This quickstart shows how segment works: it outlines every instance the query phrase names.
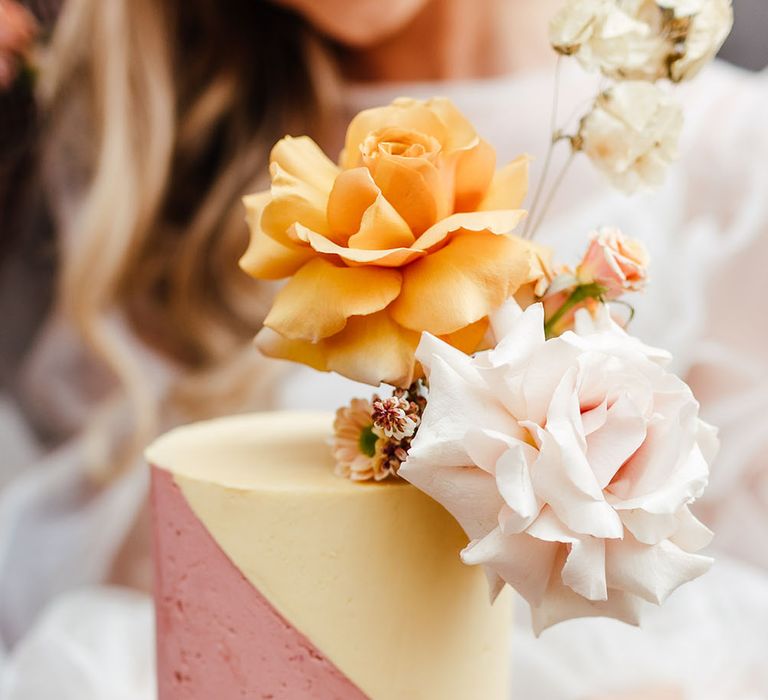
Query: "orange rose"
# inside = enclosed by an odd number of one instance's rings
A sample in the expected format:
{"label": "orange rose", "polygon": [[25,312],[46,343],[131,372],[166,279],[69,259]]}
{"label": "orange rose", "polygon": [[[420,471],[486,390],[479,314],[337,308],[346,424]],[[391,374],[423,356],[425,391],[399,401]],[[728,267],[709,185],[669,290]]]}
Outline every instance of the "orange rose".
{"label": "orange rose", "polygon": [[259,279],[291,278],[278,294],[255,342],[265,355],[293,360],[374,385],[384,382],[404,386],[414,377],[414,352],[422,330],[437,335],[467,353],[477,349],[486,332],[487,316],[522,285],[542,274],[530,244],[509,234],[526,215],[519,207],[526,193],[528,160],[524,155],[495,173],[495,152],[447,99],[433,99],[425,102],[401,98],[386,107],[363,111],[350,123],[339,167],[332,163],[308,137],[284,137],[271,153],[272,190],[245,197],[251,244],[239,263],[246,272]]}

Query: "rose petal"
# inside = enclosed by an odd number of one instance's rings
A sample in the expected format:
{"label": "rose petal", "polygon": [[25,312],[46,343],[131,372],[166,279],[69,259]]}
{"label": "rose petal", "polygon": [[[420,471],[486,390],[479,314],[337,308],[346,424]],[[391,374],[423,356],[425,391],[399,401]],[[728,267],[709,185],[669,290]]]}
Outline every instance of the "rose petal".
{"label": "rose petal", "polygon": [[688,432],[680,429],[680,424],[670,420],[662,423],[658,420],[647,425],[648,435],[641,448],[623,468],[619,474],[621,479],[612,483],[607,494],[608,501],[618,510],[641,508],[651,513],[675,513],[683,506],[699,497],[708,483],[709,467],[698,446],[688,447],[690,436]]}
{"label": "rose petal", "polygon": [[467,446],[467,452],[473,464],[490,473],[495,475],[496,463],[505,452],[514,446],[520,444],[520,440],[505,433],[484,428],[473,427],[467,430],[465,438]]}
{"label": "rose petal", "polygon": [[285,244],[288,230],[296,221],[324,235],[332,235],[327,223],[326,211],[328,198],[339,170],[322,152],[312,140],[304,136],[295,138],[288,136],[277,143],[271,153],[270,171],[272,178],[271,190],[273,199],[265,208],[262,220],[264,232],[279,242]]}
{"label": "rose petal", "polygon": [[270,155],[270,163],[275,163],[286,173],[304,182],[320,192],[330,193],[335,177],[339,174],[339,168],[327,157],[313,140],[306,136],[292,137],[287,135],[277,143],[273,148]]}
{"label": "rose petal", "polygon": [[490,317],[492,330],[495,337],[499,339],[495,348],[486,355],[493,367],[503,366],[508,370],[514,370],[517,366],[526,362],[533,353],[545,343],[544,329],[544,311],[541,303],[533,304],[523,312],[514,299],[510,298],[496,311]]}
{"label": "rose petal", "polygon": [[498,575],[516,590],[532,605],[538,605],[544,596],[561,544],[535,539],[524,534],[514,535],[504,535],[499,528],[495,528],[484,537],[470,543],[461,553],[462,562],[469,565],[483,565]]}
{"label": "rose petal", "polygon": [[[410,455],[438,466],[465,466],[473,463],[468,451],[465,436],[472,427],[482,428],[510,434],[515,430],[515,422],[499,403],[489,402],[471,367],[462,367],[461,353],[432,338],[431,343],[438,344],[443,350],[441,355],[425,356],[423,341],[419,348],[418,358],[428,372],[430,387],[430,398],[418,432],[411,446]],[[468,366],[470,359],[463,355]]]}
{"label": "rose petal", "polygon": [[532,624],[537,637],[545,629],[565,620],[588,617],[610,617],[635,626],[639,625],[644,603],[642,599],[620,590],[609,589],[606,601],[591,601],[581,596],[553,576],[540,605],[532,608]]}
{"label": "rose petal", "polygon": [[606,541],[606,572],[609,587],[621,589],[655,604],[662,604],[671,593],[681,585],[705,573],[711,565],[713,560],[707,557],[686,552],[672,542],[665,540],[651,546],[640,543],[629,534],[621,541]]}
{"label": "rose petal", "polygon": [[616,512],[604,499],[596,484],[583,455],[574,446],[576,440],[572,439],[560,447],[548,430],[542,433],[543,438],[539,459],[531,473],[536,495],[550,505],[560,520],[575,533],[597,537],[620,538],[623,534],[624,529],[620,519]]}
{"label": "rose petal", "polygon": [[497,487],[506,504],[516,517],[512,517],[509,512],[501,525],[503,530],[506,534],[512,532],[519,532],[529,526],[538,515],[541,506],[536,497],[531,480],[529,469],[529,464],[535,459],[536,450],[523,443],[519,443],[509,447],[496,462],[495,467]]}
{"label": "rose petal", "polygon": [[470,357],[465,353],[443,339],[436,337],[425,331],[422,335],[416,354],[416,358],[423,365],[428,377],[436,358],[442,359],[456,373],[466,382],[475,387],[483,387],[482,380]]}
{"label": "rose petal", "polygon": [[489,324],[487,317],[478,321],[452,333],[441,335],[440,339],[464,353],[471,354],[477,351],[484,344]]}
{"label": "rose petal", "polygon": [[592,537],[583,537],[573,542],[561,573],[562,582],[578,594],[591,601],[606,601],[608,597],[606,582],[605,555],[605,540]]}
{"label": "rose petal", "polygon": [[[459,231],[490,232],[496,234],[507,234],[514,230],[527,214],[524,210],[495,210],[497,211],[459,213],[443,218],[417,238],[412,247],[421,250],[429,250],[444,242],[449,234]],[[521,239],[517,239],[521,245],[528,246],[529,244]]]}
{"label": "rose petal", "polygon": [[335,182],[328,201],[328,220],[332,230],[342,234],[347,238],[347,247],[354,248],[379,250],[410,246],[415,240],[407,224],[380,192],[367,168],[356,168],[341,173]]}
{"label": "rose petal", "polygon": [[431,462],[410,454],[407,460],[401,467],[398,474],[445,507],[458,522],[470,539],[478,539],[496,527],[496,519],[503,502],[496,489],[493,477],[481,470],[473,467],[458,467],[438,468]]}
{"label": "rose petal", "polygon": [[343,169],[355,168],[361,164],[360,146],[370,133],[385,127],[399,127],[420,132],[435,138],[441,143],[445,142],[447,133],[445,124],[429,106],[423,102],[408,98],[399,98],[389,105],[365,110],[354,117],[347,129],[344,149],[339,163]]}
{"label": "rose petal", "polygon": [[422,251],[411,248],[398,248],[386,250],[366,250],[346,248],[335,243],[326,237],[296,223],[294,229],[299,240],[305,241],[318,253],[337,256],[344,262],[352,266],[361,266],[374,265],[380,267],[401,267],[427,254]]}
{"label": "rose petal", "polygon": [[279,292],[264,324],[287,338],[314,341],[326,338],[342,330],[351,316],[369,315],[386,307],[400,292],[401,276],[398,271],[383,268],[367,267],[338,267],[323,259],[318,258],[309,262],[297,272]]}
{"label": "rose petal", "polygon": [[516,209],[520,208],[527,195],[530,159],[529,155],[521,155],[495,173],[487,192],[477,207],[479,211]]}
{"label": "rose petal", "polygon": [[283,245],[295,244],[299,242],[292,233],[291,228],[294,224],[299,223],[330,237],[332,236],[326,217],[327,193],[318,191],[304,182],[282,171],[276,163],[269,168],[272,176],[272,185],[271,189],[272,199],[264,208],[261,219],[261,227],[265,233]]}
{"label": "rose petal", "polygon": [[425,330],[436,335],[452,333],[483,318],[500,306],[525,278],[527,267],[522,244],[514,239],[487,233],[459,233],[444,248],[412,263],[403,270],[403,286],[400,295],[391,308],[392,316],[403,326],[420,331]]}
{"label": "rose petal", "polygon": [[258,348],[265,356],[277,359],[281,359],[309,366],[320,371],[328,371],[327,360],[323,344],[299,340],[293,340],[285,338],[270,328],[265,327],[260,330],[255,339],[255,343]]}
{"label": "rose petal", "polygon": [[480,140],[473,125],[456,107],[451,101],[443,97],[430,98],[426,103],[427,107],[438,117],[444,126],[445,135],[441,140],[445,151],[450,152],[457,150],[467,150],[476,147]]}
{"label": "rose petal", "polygon": [[449,205],[447,201],[448,191],[442,176],[433,165],[424,159],[420,159],[419,167],[413,167],[413,163],[403,163],[406,159],[382,156],[378,159],[373,173],[373,179],[383,195],[405,221],[413,234],[419,235],[448,213],[447,209]]}
{"label": "rose petal", "polygon": [[[494,176],[494,170],[496,159],[495,149],[485,141],[480,139],[477,145],[472,148],[461,153],[456,163],[453,211],[458,212],[476,211],[478,206],[485,196]],[[520,205],[491,207],[495,209],[517,209]]]}
{"label": "rose petal", "polygon": [[671,536],[678,530],[680,523],[676,514],[654,514],[638,508],[629,510],[622,510],[618,512],[624,525],[640,543],[654,545]]}
{"label": "rose petal", "polygon": [[605,423],[598,429],[586,436],[587,448],[587,458],[601,489],[605,488],[624,463],[629,459],[642,444],[646,436],[645,421],[632,402],[626,395],[622,394],[607,411]]}
{"label": "rose petal", "polygon": [[271,237],[266,235],[261,228],[260,222],[263,209],[271,201],[271,194],[266,192],[247,196],[243,198],[247,213],[246,218],[251,234],[248,248],[239,261],[239,265],[246,272],[257,279],[278,279],[292,275],[314,254],[307,248],[290,243],[286,245],[279,243]]}
{"label": "rose petal", "polygon": [[361,220],[364,213],[381,194],[379,188],[375,185],[368,169],[363,167],[358,167],[348,170],[342,171],[335,180],[329,195],[327,206],[327,217],[330,228],[335,233],[340,235],[333,240],[345,240],[359,230]]}
{"label": "rose petal", "polygon": [[669,538],[671,542],[687,552],[695,552],[709,545],[713,537],[713,532],[702,523],[692,514],[686,505],[677,513],[676,517],[678,521],[678,528],[673,535]]}
{"label": "rose petal", "polygon": [[324,340],[324,345],[328,368],[351,379],[376,386],[383,382],[389,384],[402,387],[409,386],[413,379],[414,365],[414,353],[419,340],[418,334],[403,328],[393,321],[385,310],[370,315],[350,317],[344,329],[338,333]]}

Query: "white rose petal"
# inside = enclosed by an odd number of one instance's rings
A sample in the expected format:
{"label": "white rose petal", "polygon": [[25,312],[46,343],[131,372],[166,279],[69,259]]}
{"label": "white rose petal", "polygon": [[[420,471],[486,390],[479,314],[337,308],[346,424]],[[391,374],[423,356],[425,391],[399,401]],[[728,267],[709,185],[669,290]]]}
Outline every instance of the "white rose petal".
{"label": "white rose petal", "polygon": [[669,355],[639,342],[612,322],[603,308],[592,318],[585,311],[577,317],[576,330],[546,341],[540,303],[522,310],[510,301],[491,319],[494,332],[503,332],[494,349],[469,358],[430,336],[424,336],[417,355],[430,376],[430,395],[421,426],[400,475],[441,503],[458,521],[472,540],[461,554],[464,563],[484,566],[494,596],[505,582],[515,588],[531,603],[536,631],[570,617],[607,615],[636,625],[645,603],[660,603],[678,586],[705,572],[711,560],[694,553],[708,543],[711,534],[687,508],[704,490],[716,441],[712,428],[698,418],[698,405],[688,386],[662,367]]}

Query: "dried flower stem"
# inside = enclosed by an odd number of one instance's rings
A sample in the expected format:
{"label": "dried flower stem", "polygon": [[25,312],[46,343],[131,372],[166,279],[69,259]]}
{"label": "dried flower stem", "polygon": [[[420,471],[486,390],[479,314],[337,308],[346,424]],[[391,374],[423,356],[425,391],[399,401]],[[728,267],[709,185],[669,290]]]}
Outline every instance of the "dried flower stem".
{"label": "dried flower stem", "polygon": [[572,163],[579,150],[572,147],[572,151],[550,189],[540,213],[536,221],[532,226],[530,233],[527,237],[530,239],[534,238],[552,203],[569,170]]}
{"label": "dried flower stem", "polygon": [[560,136],[557,125],[560,85],[560,73],[562,56],[558,54],[555,68],[553,92],[552,105],[550,119],[550,129],[551,137],[546,154],[542,171],[529,211],[529,215],[527,219],[523,234],[523,238],[527,238],[538,203],[543,191],[551,163],[555,144],[560,140]]}

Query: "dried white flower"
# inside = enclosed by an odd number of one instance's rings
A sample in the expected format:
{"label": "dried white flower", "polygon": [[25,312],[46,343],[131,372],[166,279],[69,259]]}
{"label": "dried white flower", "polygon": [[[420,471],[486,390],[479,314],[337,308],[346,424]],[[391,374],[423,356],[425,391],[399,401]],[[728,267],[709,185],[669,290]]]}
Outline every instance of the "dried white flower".
{"label": "dried white flower", "polygon": [[569,0],[555,16],[550,25],[550,40],[555,50],[563,54],[575,56],[587,70],[599,70],[611,77],[625,79],[641,79],[653,81],[666,76],[668,71],[666,60],[671,48],[662,31],[662,12],[653,0],[634,0],[628,3],[617,0]]}
{"label": "dried white flower", "polygon": [[592,111],[583,119],[574,145],[586,153],[597,167],[618,187],[628,193],[650,188],[662,184],[668,164],[677,158],[677,145],[683,119],[681,108],[658,87],[650,83],[631,81],[617,84],[599,96]]}
{"label": "dried white flower", "polygon": [[670,61],[670,78],[676,82],[693,78],[709,61],[714,58],[730,32],[733,25],[733,15],[732,0],[657,0],[659,5],[673,12],[675,19],[682,20],[684,28],[681,37],[677,57]]}
{"label": "dried white flower", "polygon": [[715,55],[730,31],[733,21],[732,0],[568,0],[550,23],[550,41],[557,52],[574,56],[589,70],[596,69],[613,78],[654,81],[663,78],[679,81],[691,78]]}

